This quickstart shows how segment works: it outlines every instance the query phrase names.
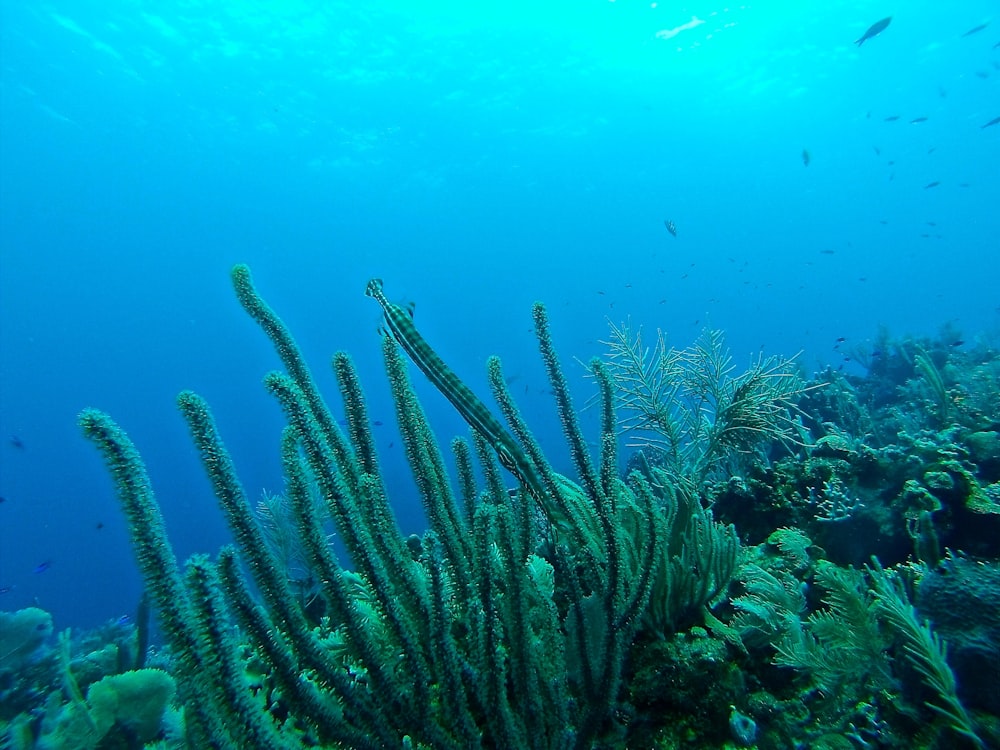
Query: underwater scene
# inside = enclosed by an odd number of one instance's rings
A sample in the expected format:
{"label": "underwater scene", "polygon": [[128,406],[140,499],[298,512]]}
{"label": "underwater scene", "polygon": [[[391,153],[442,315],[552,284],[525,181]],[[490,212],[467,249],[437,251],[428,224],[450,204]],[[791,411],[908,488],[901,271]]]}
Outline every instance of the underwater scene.
{"label": "underwater scene", "polygon": [[0,746],[2,750],[357,749],[1000,749],[1000,18],[995,0],[729,4],[618,0],[482,3],[447,0],[6,1],[0,5]]}

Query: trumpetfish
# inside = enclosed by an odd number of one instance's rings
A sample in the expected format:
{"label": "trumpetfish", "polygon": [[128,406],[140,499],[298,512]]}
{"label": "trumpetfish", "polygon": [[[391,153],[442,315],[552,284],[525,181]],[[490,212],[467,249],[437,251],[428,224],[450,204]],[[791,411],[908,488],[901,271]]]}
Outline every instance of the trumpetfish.
{"label": "trumpetfish", "polygon": [[383,309],[386,328],[415,364],[452,404],[469,425],[483,436],[496,452],[500,463],[515,477],[539,503],[546,494],[533,464],[520,446],[485,405],[454,373],[431,347],[417,330],[413,321],[412,308],[405,308],[388,300],[384,292],[382,279],[375,278],[368,282],[365,294],[375,299]]}

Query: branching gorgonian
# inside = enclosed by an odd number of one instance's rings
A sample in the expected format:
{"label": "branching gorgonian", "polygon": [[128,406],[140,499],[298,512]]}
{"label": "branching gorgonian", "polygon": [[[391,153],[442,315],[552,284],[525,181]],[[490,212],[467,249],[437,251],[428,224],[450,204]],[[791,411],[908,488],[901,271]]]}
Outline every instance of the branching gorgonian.
{"label": "branching gorgonian", "polygon": [[633,434],[632,446],[658,449],[664,468],[679,481],[697,486],[719,468],[734,468],[742,459],[774,441],[791,444],[801,441],[794,415],[796,398],[808,389],[794,365],[794,358],[758,355],[746,371],[737,375],[721,331],[706,329],[692,346],[679,350],[668,346],[663,332],[659,330],[652,346],[644,341],[641,328],[633,330],[628,322],[618,326],[611,324],[606,361],[617,387],[622,430]]}

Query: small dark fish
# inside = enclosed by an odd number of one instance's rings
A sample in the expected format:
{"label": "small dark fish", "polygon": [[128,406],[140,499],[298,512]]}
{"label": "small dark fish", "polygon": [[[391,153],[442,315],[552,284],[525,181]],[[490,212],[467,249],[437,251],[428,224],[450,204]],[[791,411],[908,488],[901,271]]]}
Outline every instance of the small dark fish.
{"label": "small dark fish", "polygon": [[26,450],[26,447],[23,441],[16,435],[11,435],[9,439],[10,445],[19,450]]}
{"label": "small dark fish", "polygon": [[936,187],[940,185],[940,181],[933,181],[924,186],[924,189],[928,189]]}
{"label": "small dark fish", "polygon": [[372,424],[375,426],[382,426],[384,423],[382,421],[378,420],[373,420]]}
{"label": "small dark fish", "polygon": [[873,350],[870,355],[872,359],[876,359],[881,357],[883,355],[882,354],[881,350]]}
{"label": "small dark fish", "polygon": [[896,121],[900,119],[900,115],[891,115],[893,116],[888,116],[884,118],[884,122],[889,122]]}
{"label": "small dark fish", "polygon": [[96,530],[101,530],[105,527],[104,526],[103,522],[98,521],[96,524]]}
{"label": "small dark fish", "polygon": [[835,251],[831,249],[824,249],[820,251],[820,254],[828,255],[832,255],[835,254]]}
{"label": "small dark fish", "polygon": [[2,496],[0,496],[0,504],[6,502],[6,498]]}
{"label": "small dark fish", "polygon": [[981,130],[995,125],[1000,124],[1000,116],[998,116],[981,126]]}
{"label": "small dark fish", "polygon": [[883,225],[887,225],[889,223],[888,220],[882,219],[883,220],[879,220],[879,223]]}
{"label": "small dark fish", "polygon": [[921,116],[913,119],[909,123],[914,124],[925,122],[929,119],[925,116]]}
{"label": "small dark fish", "polygon": [[989,21],[976,26],[970,29],[961,35],[964,38],[972,35],[983,30],[989,26]]}
{"label": "small dark fish", "polygon": [[667,230],[672,236],[677,237],[677,231],[675,223],[671,220],[665,220],[664,224]]}
{"label": "small dark fish", "polygon": [[860,47],[864,42],[877,36],[888,27],[891,21],[891,17],[887,17],[872,25],[855,43]]}
{"label": "small dark fish", "polygon": [[51,566],[51,560],[47,560],[37,565],[33,570],[33,573],[40,574],[46,572]]}
{"label": "small dark fish", "polygon": [[121,626],[128,625],[131,621],[131,616],[127,614],[124,614],[118,618],[115,622],[116,625]]}
{"label": "small dark fish", "polygon": [[4,586],[0,587],[0,595],[8,593],[14,589],[14,586]]}
{"label": "small dark fish", "polygon": [[879,147],[878,146],[874,146],[873,148],[876,155],[879,156],[880,156],[881,152]]}
{"label": "small dark fish", "polygon": [[808,167],[811,161],[811,157],[810,153],[807,149],[803,149],[802,154],[802,159],[804,166]]}
{"label": "small dark fish", "polygon": [[951,342],[950,346],[955,347],[959,347],[965,344],[964,340],[957,340],[952,342]]}
{"label": "small dark fish", "polygon": [[846,341],[846,337],[840,336],[842,337],[838,337],[836,340],[837,343],[842,343]]}

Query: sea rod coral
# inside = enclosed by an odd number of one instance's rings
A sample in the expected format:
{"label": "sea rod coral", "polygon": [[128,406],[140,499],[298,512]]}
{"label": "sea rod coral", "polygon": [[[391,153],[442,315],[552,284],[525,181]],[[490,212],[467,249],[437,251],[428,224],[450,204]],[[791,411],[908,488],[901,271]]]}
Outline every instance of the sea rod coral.
{"label": "sea rod coral", "polygon": [[[405,448],[431,526],[419,541],[401,537],[389,502],[357,373],[348,354],[336,353],[332,362],[343,403],[346,428],[340,427],[285,325],[254,288],[248,267],[239,265],[231,273],[238,300],[273,342],[286,371],[267,374],[264,385],[278,399],[288,420],[281,443],[285,488],[324,608],[321,615],[300,605],[285,570],[269,547],[205,400],[191,392],[181,393],[177,400],[237,542],[214,561],[197,555],[179,570],[140,454],[122,429],[106,414],[90,408],[79,416],[84,433],[101,449],[126,512],[141,572],[174,657],[189,746],[294,748],[303,746],[589,748],[616,737],[623,663],[646,609],[665,542],[658,489],[640,472],[619,478],[611,379],[600,363],[594,362],[602,413],[599,462],[595,465],[586,447],[550,338],[544,307],[534,308],[535,328],[578,475],[577,483],[553,471],[512,400],[496,358],[489,365],[490,383],[509,430],[459,381],[417,332],[405,310],[388,302],[376,281],[367,289],[387,314],[383,353]],[[452,489],[441,451],[411,386],[401,346],[472,426],[472,441],[453,440],[458,493]],[[330,547],[314,498],[320,494],[353,565],[348,570]],[[507,490],[502,470],[512,473],[518,489]]]}

